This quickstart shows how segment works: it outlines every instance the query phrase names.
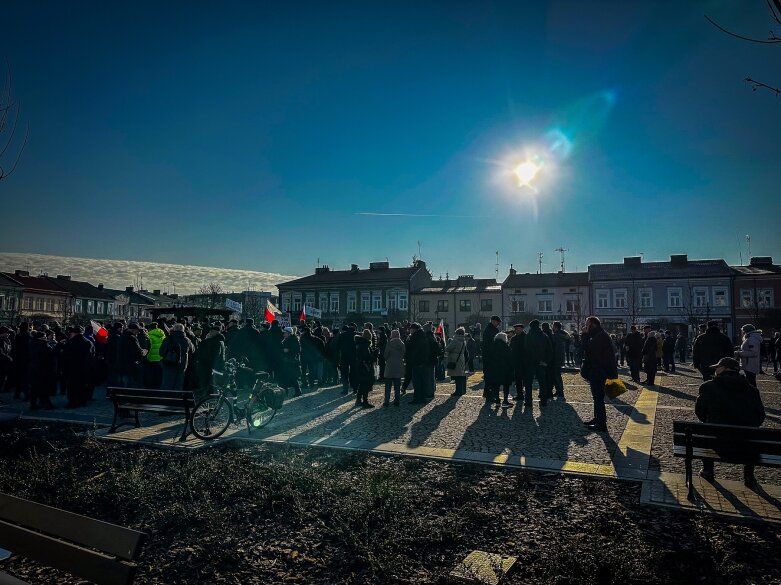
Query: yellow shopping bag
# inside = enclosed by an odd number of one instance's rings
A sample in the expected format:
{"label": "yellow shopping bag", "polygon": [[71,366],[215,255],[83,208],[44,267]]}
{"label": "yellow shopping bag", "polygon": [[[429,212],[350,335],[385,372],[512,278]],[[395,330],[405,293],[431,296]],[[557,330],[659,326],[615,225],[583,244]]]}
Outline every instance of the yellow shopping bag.
{"label": "yellow shopping bag", "polygon": [[608,379],[605,384],[605,394],[609,399],[613,399],[626,392],[627,388],[621,379],[615,378],[617,379]]}

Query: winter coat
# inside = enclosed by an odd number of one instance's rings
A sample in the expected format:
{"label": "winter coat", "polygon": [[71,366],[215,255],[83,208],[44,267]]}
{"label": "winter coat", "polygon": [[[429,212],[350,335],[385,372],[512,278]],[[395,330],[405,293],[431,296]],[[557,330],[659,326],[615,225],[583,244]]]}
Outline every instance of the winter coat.
{"label": "winter coat", "polygon": [[660,332],[656,337],[656,357],[658,358],[662,358],[663,356],[663,350],[664,340],[663,336]]}
{"label": "winter coat", "polygon": [[671,356],[674,354],[676,346],[676,341],[675,337],[670,336],[666,336],[663,341],[663,354],[666,355]]}
{"label": "winter coat", "polygon": [[510,339],[510,346],[513,358],[513,364],[516,378],[522,377],[525,367],[525,343],[526,333],[517,333]]}
{"label": "winter coat", "polygon": [[610,337],[599,325],[591,331],[586,333],[584,337],[584,363],[582,367],[582,376],[585,371],[585,377],[590,380],[612,379],[617,378],[617,365],[615,357],[614,346]]}
{"label": "winter coat", "polygon": [[344,366],[353,365],[355,358],[355,352],[354,333],[349,327],[348,330],[341,332],[338,340],[339,356],[339,362],[340,366]]}
{"label": "winter coat", "polygon": [[413,331],[406,346],[406,352],[405,356],[407,365],[413,367],[423,365],[430,362],[430,347],[425,333],[419,329]]}
{"label": "winter coat", "polygon": [[460,377],[466,375],[466,368],[467,350],[465,336],[461,334],[456,334],[448,343],[445,349],[445,356],[446,364],[451,363],[455,363],[455,368],[447,368],[447,375],[451,377]]}
{"label": "winter coat", "polygon": [[195,356],[196,370],[199,384],[203,387],[211,378],[211,374],[212,370],[223,371],[225,365],[226,355],[225,337],[221,333],[212,337],[208,337],[200,343],[196,351]]}
{"label": "winter coat", "polygon": [[695,414],[700,421],[715,424],[721,424],[747,426],[760,426],[765,418],[765,410],[758,389],[750,384],[745,377],[737,372],[727,370],[701,385],[695,407]]}
{"label": "winter coat", "polygon": [[164,332],[161,329],[157,328],[148,331],[148,335],[150,343],[149,352],[146,357],[147,361],[154,363],[161,361],[160,348],[166,336]]}
{"label": "winter coat", "polygon": [[559,368],[563,367],[565,359],[565,349],[570,340],[569,336],[564,330],[559,330],[552,333],[552,360],[551,365],[555,368]]}
{"label": "winter coat", "polygon": [[531,327],[525,337],[524,349],[525,363],[526,366],[536,367],[542,364],[551,365],[553,351],[550,339],[539,328]]}
{"label": "winter coat", "polygon": [[491,346],[496,335],[499,333],[499,329],[490,322],[489,322],[482,334],[482,340],[481,349],[484,355],[486,350]]}
{"label": "winter coat", "polygon": [[11,364],[13,363],[13,359],[11,356],[12,350],[12,346],[11,342],[9,338],[0,337],[0,372],[6,371],[10,369]]}
{"label": "winter coat", "polygon": [[369,340],[360,335],[355,335],[354,340],[356,351],[354,366],[352,370],[355,385],[368,384],[373,384],[375,380],[374,375],[374,365],[377,360],[377,352],[372,346]]}
{"label": "winter coat", "polygon": [[399,379],[404,377],[405,371],[404,358],[406,349],[403,341],[399,338],[390,338],[387,343],[384,352],[385,365],[384,376],[387,379]]}
{"label": "winter coat", "polygon": [[657,350],[657,341],[655,337],[650,335],[645,339],[642,351],[642,360],[644,365],[656,364],[657,360],[656,356]]}
{"label": "winter coat", "polygon": [[718,327],[709,327],[706,332],[698,336],[694,342],[693,347],[692,364],[696,369],[712,371],[709,367],[715,364],[723,357],[732,357],[734,351],[730,339],[719,330]]}
{"label": "winter coat", "polygon": [[75,335],[66,341],[62,352],[63,370],[66,379],[76,384],[87,383],[91,378],[92,374],[94,350],[93,344],[82,335]]}
{"label": "winter coat", "polygon": [[643,354],[644,341],[641,333],[636,331],[628,334],[625,339],[626,355],[629,359],[639,359]]}
{"label": "winter coat", "polygon": [[512,353],[509,344],[504,341],[500,338],[495,338],[486,352],[484,349],[484,374],[485,386],[495,388],[500,385],[509,385],[512,380],[514,372]]}
{"label": "winter coat", "polygon": [[430,365],[436,365],[439,358],[443,355],[444,351],[440,342],[433,332],[424,332],[429,346],[429,354],[427,364]]}
{"label": "winter coat", "polygon": [[288,335],[281,343],[283,354],[281,372],[281,385],[284,387],[289,387],[293,385],[300,375],[300,344],[298,338],[294,335]]}
{"label": "winter coat", "polygon": [[117,360],[115,365],[117,373],[124,375],[135,375],[137,372],[137,367],[143,358],[142,350],[138,340],[129,330],[125,330],[122,334],[118,342],[117,353]]}
{"label": "winter coat", "polygon": [[467,341],[467,352],[471,359],[477,356],[479,352],[479,345],[477,341],[473,337],[469,337]]}
{"label": "winter coat", "polygon": [[[176,368],[182,371],[186,370],[189,362],[195,351],[193,344],[185,335],[183,331],[172,331],[170,335],[166,337],[161,345],[159,352],[161,356],[161,362],[164,368]],[[177,353],[178,347],[179,363],[167,363],[166,358],[170,351],[173,356]],[[176,347],[172,347],[175,343]]]}
{"label": "winter coat", "polygon": [[56,390],[58,365],[57,367],[57,353],[54,345],[50,345],[45,338],[31,338],[29,350],[29,383],[31,387],[42,389],[47,391],[47,393],[52,393]]}
{"label": "winter coat", "polygon": [[750,372],[756,374],[760,371],[760,348],[762,341],[761,335],[757,331],[753,331],[746,335],[740,348],[736,353],[741,359],[741,364],[744,371]]}

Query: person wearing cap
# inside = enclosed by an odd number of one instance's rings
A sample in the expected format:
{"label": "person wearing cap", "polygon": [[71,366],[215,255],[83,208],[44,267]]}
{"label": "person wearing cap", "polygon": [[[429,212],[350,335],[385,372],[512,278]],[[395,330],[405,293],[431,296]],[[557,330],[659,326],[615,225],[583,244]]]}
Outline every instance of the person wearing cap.
{"label": "person wearing cap", "polygon": [[283,356],[283,362],[280,369],[279,384],[283,389],[293,388],[294,392],[294,396],[301,396],[302,394],[299,382],[300,370],[300,356],[301,350],[299,340],[292,327],[284,327],[283,332],[282,348]]}
{"label": "person wearing cap", "polygon": [[760,370],[761,358],[760,348],[763,341],[761,332],[757,331],[752,324],[746,324],[741,328],[742,336],[742,343],[740,349],[735,352],[735,356],[741,358],[741,363],[746,379],[754,386],[756,386],[756,377]]}
{"label": "person wearing cap", "polygon": [[590,429],[599,432],[607,432],[605,403],[604,402],[604,389],[606,380],[617,378],[617,365],[611,339],[601,326],[600,320],[594,316],[589,316],[586,321],[586,334],[584,338],[584,362],[581,367],[581,376],[588,380],[594,405],[594,418],[583,423]]}
{"label": "person wearing cap", "polygon": [[693,345],[692,366],[700,371],[705,381],[712,379],[713,373],[710,364],[716,363],[723,357],[733,357],[733,347],[732,343],[728,337],[720,331],[718,321],[713,320],[708,322],[705,332],[700,334],[695,340]]}
{"label": "person wearing cap", "polygon": [[[699,394],[695,404],[695,414],[700,421],[706,423],[758,427],[765,421],[765,410],[758,389],[739,373],[740,363],[732,357],[725,357],[709,367],[715,374],[714,378],[703,383],[699,389]],[[757,484],[754,474],[754,465],[746,464],[744,468],[744,484],[753,489]],[[704,460],[700,476],[707,481],[714,482],[714,462]]]}
{"label": "person wearing cap", "polygon": [[63,370],[67,392],[67,401],[66,408],[76,408],[86,406],[90,396],[91,386],[90,388],[94,353],[94,346],[83,334],[84,330],[80,325],[74,325],[70,331],[70,337],[65,343],[62,354]]}
{"label": "person wearing cap", "polygon": [[489,322],[482,334],[482,341],[481,345],[482,355],[485,357],[486,351],[490,351],[490,348],[497,333],[499,333],[499,327],[501,323],[500,317],[496,315],[492,315]]}

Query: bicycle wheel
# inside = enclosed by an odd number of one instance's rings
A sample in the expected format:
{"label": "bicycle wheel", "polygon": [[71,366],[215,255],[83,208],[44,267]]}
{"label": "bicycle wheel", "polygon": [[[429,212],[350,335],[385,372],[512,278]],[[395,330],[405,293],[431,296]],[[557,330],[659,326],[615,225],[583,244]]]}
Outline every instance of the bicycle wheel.
{"label": "bicycle wheel", "polygon": [[269,406],[262,395],[256,399],[254,399],[246,406],[246,421],[249,433],[254,429],[261,428],[269,424],[274,417],[277,410]]}
{"label": "bicycle wheel", "polygon": [[195,406],[191,420],[191,427],[194,435],[200,439],[205,440],[212,440],[222,435],[227,429],[230,423],[233,419],[232,406],[222,395],[217,396],[208,396],[198,402]]}

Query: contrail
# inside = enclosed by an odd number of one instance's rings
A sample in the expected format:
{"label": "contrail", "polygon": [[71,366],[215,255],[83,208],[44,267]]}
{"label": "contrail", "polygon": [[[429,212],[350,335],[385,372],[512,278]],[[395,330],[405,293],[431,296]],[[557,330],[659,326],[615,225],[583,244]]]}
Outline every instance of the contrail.
{"label": "contrail", "polygon": [[368,212],[357,212],[353,215],[365,216],[388,217],[407,217],[430,218],[452,218],[475,219],[481,218],[483,216],[467,215],[458,215],[436,214],[423,214],[401,213],[390,213]]}

